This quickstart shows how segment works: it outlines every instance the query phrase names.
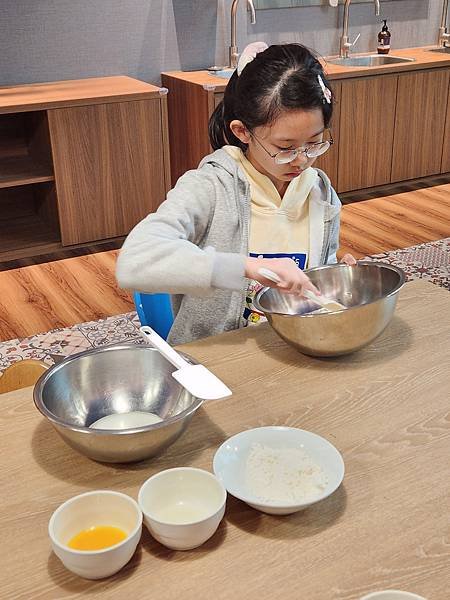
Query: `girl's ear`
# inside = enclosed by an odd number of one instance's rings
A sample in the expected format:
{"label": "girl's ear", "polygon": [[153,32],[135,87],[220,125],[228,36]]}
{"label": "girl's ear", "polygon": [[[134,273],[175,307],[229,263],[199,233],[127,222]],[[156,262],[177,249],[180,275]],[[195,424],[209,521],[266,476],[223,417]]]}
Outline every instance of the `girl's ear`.
{"label": "girl's ear", "polygon": [[244,124],[239,120],[233,120],[230,124],[230,128],[233,134],[244,144],[248,144],[251,138],[250,133]]}

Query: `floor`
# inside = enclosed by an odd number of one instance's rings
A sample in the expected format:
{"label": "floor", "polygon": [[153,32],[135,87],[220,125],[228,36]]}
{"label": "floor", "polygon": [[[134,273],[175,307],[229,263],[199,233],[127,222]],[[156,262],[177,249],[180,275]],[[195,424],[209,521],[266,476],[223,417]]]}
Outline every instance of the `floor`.
{"label": "floor", "polygon": [[107,316],[121,314],[132,310],[134,306],[130,295],[117,287],[114,274],[117,251],[109,251],[0,272],[0,341],[26,336],[56,328],[66,327],[78,323],[100,319]]}
{"label": "floor", "polygon": [[352,252],[357,258],[367,255],[410,246],[423,242],[431,241],[448,237],[450,230],[450,183],[410,190],[350,204],[344,206],[341,219],[341,253]]}
{"label": "floor", "polygon": [[[102,252],[8,270],[0,272],[0,341],[24,337],[54,329],[130,312],[134,308],[130,294],[117,288],[114,275],[114,269],[117,250]],[[345,205],[342,212],[341,225],[341,245],[340,254],[351,252],[358,258],[399,248],[405,248],[420,243],[450,237],[450,182],[428,187],[420,186],[416,183],[400,192]]]}

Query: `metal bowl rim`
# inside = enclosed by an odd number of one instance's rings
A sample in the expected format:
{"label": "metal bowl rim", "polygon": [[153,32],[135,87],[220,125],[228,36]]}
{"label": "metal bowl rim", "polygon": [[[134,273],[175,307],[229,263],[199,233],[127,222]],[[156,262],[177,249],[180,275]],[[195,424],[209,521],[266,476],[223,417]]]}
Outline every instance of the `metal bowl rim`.
{"label": "metal bowl rim", "polygon": [[[117,429],[94,429],[89,427],[69,424],[50,411],[45,405],[42,398],[42,391],[45,384],[52,375],[70,362],[72,362],[84,356],[109,351],[129,349],[150,350],[158,353],[158,350],[147,345],[138,345],[130,343],[115,344],[87,350],[69,356],[59,363],[54,365],[40,376],[33,389],[33,397],[34,403],[39,412],[51,422],[66,429],[77,432],[94,435],[130,435],[155,430],[176,422],[189,416],[193,413],[203,404],[203,400],[194,397],[194,401],[190,406],[180,413],[155,424],[121,430]],[[178,352],[192,364],[198,364],[193,358],[182,352]]]}
{"label": "metal bowl rim", "polygon": [[[277,315],[289,318],[303,318],[322,317],[329,318],[341,313],[350,311],[374,304],[394,295],[402,288],[406,281],[405,272],[397,266],[379,261],[358,261],[356,266],[374,266],[378,268],[386,268],[395,272],[399,275],[399,282],[392,291],[382,297],[366,303],[331,312],[318,313],[314,314],[312,312],[301,314],[291,314],[266,310],[261,306],[260,299],[266,291],[274,289],[270,287],[264,287],[256,295],[254,302],[255,307],[264,314]],[[324,265],[305,270],[304,273],[307,274],[313,271],[326,270],[335,268],[350,267],[344,263],[333,263],[335,264]]]}

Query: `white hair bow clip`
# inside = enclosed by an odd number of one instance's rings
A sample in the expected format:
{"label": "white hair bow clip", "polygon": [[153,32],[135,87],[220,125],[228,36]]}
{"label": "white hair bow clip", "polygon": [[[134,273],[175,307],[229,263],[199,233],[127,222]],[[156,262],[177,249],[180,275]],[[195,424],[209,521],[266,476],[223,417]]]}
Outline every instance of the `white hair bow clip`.
{"label": "white hair bow clip", "polygon": [[255,58],[258,53],[262,52],[268,48],[268,45],[264,42],[253,42],[246,46],[241,55],[239,59],[237,67],[237,72],[240,76],[242,72],[246,65],[250,63]]}
{"label": "white hair bow clip", "polygon": [[318,82],[322,90],[325,101],[329,104],[331,104],[332,96],[331,90],[330,89],[326,87],[320,74],[317,75],[318,81]]}

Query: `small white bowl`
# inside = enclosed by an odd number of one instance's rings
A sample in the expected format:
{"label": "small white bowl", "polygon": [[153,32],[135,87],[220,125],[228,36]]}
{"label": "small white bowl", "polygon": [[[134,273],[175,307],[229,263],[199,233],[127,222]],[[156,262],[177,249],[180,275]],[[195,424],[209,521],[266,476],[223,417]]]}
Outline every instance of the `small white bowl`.
{"label": "small white bowl", "polygon": [[[49,534],[54,552],[60,559],[67,569],[84,578],[91,579],[98,579],[110,576],[120,570],[133,556],[140,538],[142,529],[142,513],[135,500],[123,493],[106,490],[100,490],[84,493],[74,497],[63,503],[53,514],[49,522]],[[78,533],[91,527],[102,526],[118,527],[126,533],[127,537],[118,544],[100,550],[88,551],[82,551],[73,549],[68,546],[69,541]]]}
{"label": "small white bowl", "polygon": [[[213,469],[216,476],[221,481],[228,492],[256,509],[266,513],[282,515],[296,512],[326,498],[336,490],[342,482],[344,474],[344,463],[341,455],[335,447],[325,439],[311,432],[295,428],[278,426],[268,426],[244,431],[230,438],[221,445],[215,454],[213,462]],[[246,470],[248,457],[255,444],[275,450],[288,449],[301,449],[310,457],[312,462],[320,467],[327,479],[325,487],[315,495],[292,501],[271,501],[269,496],[279,489],[267,490],[267,499],[258,496],[251,490],[251,484],[247,480]]]}
{"label": "small white bowl", "polygon": [[381,591],[373,592],[366,595],[359,600],[426,600],[425,598],[416,594],[404,591],[396,590],[383,590]]}
{"label": "small white bowl", "polygon": [[169,548],[176,550],[186,550],[196,548],[208,540],[216,531],[225,511],[226,499],[226,491],[223,486],[212,473],[201,469],[186,467],[179,467],[162,471],[151,477],[142,485],[138,495],[139,505],[144,515],[144,521],[151,535],[162,544]]}

